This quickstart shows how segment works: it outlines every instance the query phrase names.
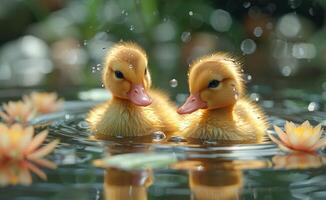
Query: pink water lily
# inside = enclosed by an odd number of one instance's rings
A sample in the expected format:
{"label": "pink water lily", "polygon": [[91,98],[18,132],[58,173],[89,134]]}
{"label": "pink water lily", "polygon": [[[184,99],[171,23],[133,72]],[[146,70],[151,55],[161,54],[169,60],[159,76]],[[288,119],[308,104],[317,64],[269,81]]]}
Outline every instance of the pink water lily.
{"label": "pink water lily", "polygon": [[54,112],[59,110],[63,105],[63,101],[62,99],[58,99],[58,95],[56,93],[38,92],[34,92],[27,96],[25,96],[23,97],[24,101],[29,103],[30,104],[35,108],[38,113],[44,114]]}
{"label": "pink water lily", "polygon": [[322,132],[321,123],[315,127],[311,126],[309,122],[305,121],[302,125],[296,125],[291,122],[286,122],[284,128],[284,132],[280,127],[274,126],[275,131],[278,135],[279,139],[270,134],[269,135],[272,141],[279,145],[283,149],[289,151],[295,151],[312,152],[316,151],[322,147],[326,145],[326,137],[321,138]]}
{"label": "pink water lily", "polygon": [[16,124],[9,126],[0,122],[0,186],[13,185],[19,184],[28,185],[32,183],[32,178],[31,173],[38,175],[41,179],[46,179],[46,175],[38,166],[46,167],[52,169],[56,168],[56,164],[51,161],[44,159],[44,157],[53,151],[58,144],[58,140],[55,140],[46,145],[41,146],[48,135],[48,131],[43,131],[38,134],[34,136],[34,127],[25,127],[20,124]]}
{"label": "pink water lily", "polygon": [[34,108],[33,107],[31,103],[21,101],[13,102],[11,102],[11,101],[6,104],[5,102],[2,107],[4,111],[0,111],[0,116],[4,122],[8,124],[12,124],[16,122],[23,123],[21,124],[26,124],[28,121],[34,117],[36,113]]}
{"label": "pink water lily", "polygon": [[42,158],[47,155],[54,150],[57,144],[58,144],[58,140],[55,140],[46,145],[41,147],[42,144],[48,135],[48,131],[43,131],[35,136],[34,135],[34,127],[24,127],[19,124],[15,124],[11,126],[7,126],[6,124],[0,123],[0,161],[13,160],[25,160],[23,159],[32,160],[37,160],[42,163],[46,163],[46,161]]}

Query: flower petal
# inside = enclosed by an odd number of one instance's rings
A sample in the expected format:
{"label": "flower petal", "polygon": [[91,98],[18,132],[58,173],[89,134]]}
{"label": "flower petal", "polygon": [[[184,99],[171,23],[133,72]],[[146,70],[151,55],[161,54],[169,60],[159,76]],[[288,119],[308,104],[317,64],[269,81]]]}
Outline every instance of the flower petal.
{"label": "flower petal", "polygon": [[28,162],[27,165],[28,169],[29,169],[38,176],[42,179],[45,180],[47,180],[47,178],[46,174],[35,165],[31,164],[33,163]]}
{"label": "flower petal", "polygon": [[23,137],[22,137],[20,145],[21,145],[20,148],[21,146],[21,150],[25,149],[30,143],[32,139],[34,134],[34,130],[33,127],[28,127],[26,128],[25,128],[24,132],[25,132]]}
{"label": "flower petal", "polygon": [[51,169],[56,169],[57,167],[57,165],[53,162],[49,160],[39,158],[37,159],[32,159],[30,160],[37,164],[43,167],[45,167]]}
{"label": "flower petal", "polygon": [[284,144],[288,146],[291,146],[288,139],[287,135],[282,131],[282,129],[277,126],[274,126],[274,129],[275,131],[278,135]]}
{"label": "flower petal", "polygon": [[24,185],[30,185],[32,182],[32,178],[30,172],[29,173],[28,169],[20,169],[20,170],[18,178],[18,182]]}
{"label": "flower petal", "polygon": [[326,146],[326,137],[324,137],[320,139],[315,145],[311,147],[311,149],[316,150],[324,146]]}
{"label": "flower petal", "polygon": [[47,130],[43,131],[35,136],[34,138],[25,151],[26,154],[28,154],[32,152],[41,145],[46,138],[48,134]]}
{"label": "flower petal", "polygon": [[59,140],[55,140],[45,146],[37,150],[31,154],[26,157],[29,159],[35,159],[40,158],[45,156],[54,150],[57,145],[59,142]]}

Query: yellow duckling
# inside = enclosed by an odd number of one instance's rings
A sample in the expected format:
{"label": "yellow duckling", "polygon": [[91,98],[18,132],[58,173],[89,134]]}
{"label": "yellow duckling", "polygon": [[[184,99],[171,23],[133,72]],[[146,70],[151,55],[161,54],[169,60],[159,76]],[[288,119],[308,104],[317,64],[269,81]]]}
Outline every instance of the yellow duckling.
{"label": "yellow duckling", "polygon": [[87,120],[89,122],[91,130],[95,133],[95,137],[103,139],[114,136],[143,136],[148,135],[155,131],[162,131],[167,134],[179,131],[177,118],[179,117],[175,112],[176,108],[162,92],[150,90],[151,84],[151,79],[148,67],[147,58],[145,52],[138,45],[131,43],[118,43],[109,51],[105,59],[104,68],[102,78],[106,89],[110,90],[112,94],[112,99],[92,109],[88,115]]}
{"label": "yellow duckling", "polygon": [[189,74],[189,81],[190,95],[184,104],[176,111],[180,114],[188,114],[200,109],[202,109],[189,117],[191,123],[185,130],[185,136],[192,138],[217,140],[231,142],[238,142],[242,143],[253,142],[261,142],[268,126],[266,118],[264,114],[258,106],[245,97],[244,86],[242,78],[242,74],[238,65],[228,54],[217,53],[212,55],[201,58],[192,64]]}

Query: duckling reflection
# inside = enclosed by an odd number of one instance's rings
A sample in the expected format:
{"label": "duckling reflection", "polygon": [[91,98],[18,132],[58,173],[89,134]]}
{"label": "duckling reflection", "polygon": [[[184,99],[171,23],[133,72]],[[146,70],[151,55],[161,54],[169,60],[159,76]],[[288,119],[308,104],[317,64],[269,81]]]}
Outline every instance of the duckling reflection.
{"label": "duckling reflection", "polygon": [[[147,189],[153,182],[153,175],[151,170],[140,170],[128,171],[111,167],[105,169],[104,180],[104,195],[105,199],[110,200],[112,199],[117,200],[147,200]],[[147,152],[150,150],[148,146],[130,145],[111,145],[107,145],[106,148],[107,155],[113,156],[116,155],[134,152]]]}
{"label": "duckling reflection", "polygon": [[153,176],[151,170],[133,171],[126,171],[118,169],[113,168],[109,168],[105,170],[104,187],[104,191],[105,199],[109,200],[113,199],[116,200],[147,200],[147,188],[152,184],[153,180]]}
{"label": "duckling reflection", "polygon": [[179,129],[178,115],[175,113],[176,107],[170,102],[168,97],[162,92],[150,89],[151,85],[151,78],[147,63],[147,58],[144,50],[137,45],[132,43],[118,43],[109,52],[105,60],[102,80],[106,88],[111,91],[113,97],[111,100],[100,105],[91,110],[87,118],[91,129],[95,133],[97,138],[103,139],[107,139],[113,136],[122,136],[126,137],[143,136],[148,135],[156,131],[162,131],[167,134],[176,133]]}
{"label": "duckling reflection", "polygon": [[222,199],[239,199],[239,195],[243,184],[243,176],[242,171],[235,166],[232,161],[223,160],[203,159],[198,159],[194,160],[189,160],[181,162],[174,166],[174,168],[181,169],[189,169],[189,186],[193,194],[195,200],[199,200]]}
{"label": "duckling reflection", "polygon": [[192,192],[194,196],[194,199],[198,200],[223,199],[239,199],[239,195],[243,184],[243,176],[241,170],[213,171],[198,171],[194,170],[189,172],[189,185]]}
{"label": "duckling reflection", "polygon": [[189,87],[191,95],[183,105],[178,110],[178,114],[189,114],[195,112],[188,118],[191,123],[189,127],[185,130],[185,135],[190,138],[194,138],[214,140],[225,141],[230,141],[238,143],[253,143],[262,141],[267,127],[267,123],[266,116],[258,106],[245,97],[244,84],[242,78],[242,73],[237,63],[227,54],[217,53],[210,56],[202,57],[192,64],[189,73]]}
{"label": "duckling reflection", "polygon": [[229,160],[214,158],[215,159],[201,158],[194,158],[187,160],[181,161],[173,166],[171,168],[178,169],[185,169],[189,171],[189,186],[193,194],[195,199],[199,200],[222,199],[239,199],[240,194],[243,186],[243,175],[242,170],[247,169],[256,169],[268,167],[271,165],[268,161],[254,160]]}

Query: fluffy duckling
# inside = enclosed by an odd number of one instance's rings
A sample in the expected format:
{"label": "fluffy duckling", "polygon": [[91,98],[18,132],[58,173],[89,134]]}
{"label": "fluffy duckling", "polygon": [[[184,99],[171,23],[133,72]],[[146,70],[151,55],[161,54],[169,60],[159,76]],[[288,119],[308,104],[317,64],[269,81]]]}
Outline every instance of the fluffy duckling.
{"label": "fluffy duckling", "polygon": [[105,59],[104,68],[102,78],[106,89],[110,90],[113,96],[111,100],[100,105],[91,110],[87,118],[91,129],[95,133],[95,137],[104,139],[108,137],[117,136],[143,136],[148,135],[155,131],[162,131],[167,134],[179,131],[178,123],[176,120],[178,116],[175,112],[176,108],[162,92],[150,90],[151,84],[151,79],[148,67],[147,58],[145,52],[138,45],[131,43],[118,43],[109,51]]}
{"label": "fluffy duckling", "polygon": [[185,135],[191,138],[217,140],[231,142],[247,143],[254,142],[261,142],[268,126],[266,118],[264,114],[258,106],[245,97],[244,86],[240,69],[236,61],[226,54],[219,53],[201,58],[192,64],[189,74],[189,81],[190,95],[184,104],[176,111],[180,114],[189,114],[198,111],[189,117],[191,123],[185,131]]}

